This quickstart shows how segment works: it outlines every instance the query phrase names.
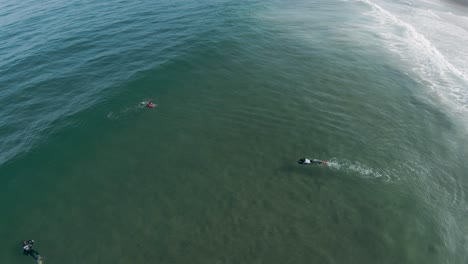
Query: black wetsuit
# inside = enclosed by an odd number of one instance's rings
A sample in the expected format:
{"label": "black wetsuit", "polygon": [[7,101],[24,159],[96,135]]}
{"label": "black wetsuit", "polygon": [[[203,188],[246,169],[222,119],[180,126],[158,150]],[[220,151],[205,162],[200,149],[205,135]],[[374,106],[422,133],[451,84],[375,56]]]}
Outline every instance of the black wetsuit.
{"label": "black wetsuit", "polygon": [[33,257],[36,261],[39,257],[39,252],[33,249],[33,246],[34,242],[30,240],[28,241],[23,243],[23,252],[25,255],[29,255]]}
{"label": "black wetsuit", "polygon": [[316,159],[310,159],[312,160],[305,158],[303,158],[299,160],[298,163],[303,165],[316,164],[322,164],[323,162],[323,161]]}

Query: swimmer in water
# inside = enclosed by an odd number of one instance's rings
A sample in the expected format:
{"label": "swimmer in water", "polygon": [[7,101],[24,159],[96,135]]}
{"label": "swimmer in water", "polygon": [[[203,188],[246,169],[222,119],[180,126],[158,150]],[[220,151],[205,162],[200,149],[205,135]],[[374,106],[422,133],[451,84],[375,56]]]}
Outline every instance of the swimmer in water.
{"label": "swimmer in water", "polygon": [[327,162],[328,161],[324,161],[316,159],[312,159],[312,160],[306,158],[302,158],[297,162],[302,165],[319,164],[325,164],[326,166]]}
{"label": "swimmer in water", "polygon": [[25,255],[29,255],[33,257],[36,260],[40,260],[41,258],[38,251],[34,250],[33,248],[34,240],[29,240],[27,241],[23,241],[22,244],[23,248],[23,252]]}
{"label": "swimmer in water", "polygon": [[150,101],[145,105],[149,108],[154,108],[158,105],[156,104],[154,104],[154,103]]}

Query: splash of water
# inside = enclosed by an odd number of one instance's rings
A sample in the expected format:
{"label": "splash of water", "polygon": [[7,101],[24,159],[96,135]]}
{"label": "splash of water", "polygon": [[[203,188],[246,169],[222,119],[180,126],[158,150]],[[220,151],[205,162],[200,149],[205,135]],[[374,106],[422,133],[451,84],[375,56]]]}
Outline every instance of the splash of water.
{"label": "splash of water", "polygon": [[327,162],[327,166],[332,169],[341,171],[347,173],[356,174],[363,178],[370,179],[375,179],[380,178],[387,182],[391,181],[393,178],[397,178],[392,170],[382,169],[373,168],[367,165],[361,163],[357,161],[341,160],[334,158]]}
{"label": "splash of water", "polygon": [[[110,120],[116,120],[131,114],[138,112],[139,110],[147,107],[147,104],[152,100],[146,100],[148,101],[143,101],[134,106],[128,107],[126,107],[116,112],[112,111],[109,112],[106,117]],[[157,106],[157,105],[158,104],[154,105]]]}

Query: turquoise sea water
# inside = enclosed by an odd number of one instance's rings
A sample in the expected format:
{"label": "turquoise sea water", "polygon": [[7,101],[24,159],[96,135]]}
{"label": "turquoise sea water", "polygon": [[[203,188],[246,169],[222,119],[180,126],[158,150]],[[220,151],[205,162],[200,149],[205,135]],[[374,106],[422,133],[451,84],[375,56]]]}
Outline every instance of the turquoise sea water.
{"label": "turquoise sea water", "polygon": [[[34,260],[21,254],[20,240],[34,238],[45,263],[466,263],[468,244],[467,199],[468,117],[468,48],[468,12],[464,7],[441,1],[400,1],[359,0],[339,1],[272,0],[212,1],[78,1],[14,2],[0,1],[0,249],[0,263],[30,263]],[[329,166],[300,166],[295,162],[302,157],[329,159]],[[141,107],[140,102],[151,100],[159,105],[155,110]]]}

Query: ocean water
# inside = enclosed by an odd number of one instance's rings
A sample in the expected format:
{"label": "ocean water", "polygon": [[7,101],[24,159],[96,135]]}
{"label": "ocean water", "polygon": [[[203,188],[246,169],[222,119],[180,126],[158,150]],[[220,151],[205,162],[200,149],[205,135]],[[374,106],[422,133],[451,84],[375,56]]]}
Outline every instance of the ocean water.
{"label": "ocean water", "polygon": [[[300,0],[102,1],[0,1],[0,263],[30,263],[35,260],[21,254],[20,240],[34,239],[45,263],[454,263],[468,262],[468,198],[465,193],[468,187],[468,65],[468,8],[456,3],[432,0],[393,1],[373,0]],[[299,166],[296,161],[302,157],[329,160],[328,166]],[[152,100],[159,106],[151,110],[140,104]]]}

